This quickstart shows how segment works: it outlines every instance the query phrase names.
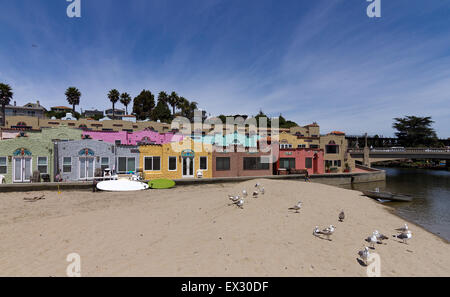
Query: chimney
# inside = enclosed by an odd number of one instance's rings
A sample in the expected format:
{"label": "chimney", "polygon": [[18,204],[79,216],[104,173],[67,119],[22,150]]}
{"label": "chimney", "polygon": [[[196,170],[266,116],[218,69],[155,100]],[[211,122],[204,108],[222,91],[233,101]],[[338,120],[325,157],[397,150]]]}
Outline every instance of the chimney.
{"label": "chimney", "polygon": [[14,101],[14,106],[16,106],[16,101]]}
{"label": "chimney", "polygon": [[40,103],[38,99],[37,102],[38,107],[40,107]]}

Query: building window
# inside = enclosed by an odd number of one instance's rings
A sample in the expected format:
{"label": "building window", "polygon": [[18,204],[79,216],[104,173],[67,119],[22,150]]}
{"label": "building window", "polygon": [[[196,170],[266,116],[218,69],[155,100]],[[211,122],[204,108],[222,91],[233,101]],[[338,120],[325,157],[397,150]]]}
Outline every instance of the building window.
{"label": "building window", "polygon": [[319,145],[315,145],[311,144],[310,147],[310,148],[314,149],[318,149],[319,147]]}
{"label": "building window", "polygon": [[103,171],[108,168],[109,168],[109,158],[107,157],[102,157],[101,160],[101,167],[102,171]]}
{"label": "building window", "polygon": [[335,160],[334,162],[334,166],[337,167],[341,167],[341,160]]}
{"label": "building window", "polygon": [[313,166],[313,162],[312,158],[305,158],[305,168],[307,169],[311,169]]}
{"label": "building window", "polygon": [[333,166],[333,161],[331,160],[326,160],[325,163],[325,167],[328,167],[329,168]]}
{"label": "building window", "polygon": [[285,169],[294,169],[296,168],[295,163],[295,158],[280,158],[280,168]]}
{"label": "building window", "polygon": [[339,152],[339,147],[333,140],[329,142],[328,145],[325,146],[325,153],[330,154],[338,154]]}
{"label": "building window", "polygon": [[118,160],[118,172],[121,173],[134,172],[136,169],[136,165],[135,158],[133,157],[128,157],[130,158],[124,157],[119,157]]}
{"label": "building window", "polygon": [[208,158],[206,157],[200,157],[200,170],[208,170]]}
{"label": "building window", "polygon": [[217,157],[216,160],[216,170],[219,171],[226,171],[230,170],[230,158],[228,157]]}
{"label": "building window", "polygon": [[63,160],[63,173],[71,173],[72,166],[72,162],[71,157],[64,157]]}
{"label": "building window", "polygon": [[40,173],[41,174],[47,174],[48,172],[48,161],[47,157],[38,157],[38,170]]}
{"label": "building window", "polygon": [[269,163],[263,162],[261,157],[246,157],[248,158],[244,158],[243,163],[244,170],[268,170],[269,168]]}
{"label": "building window", "polygon": [[298,148],[306,148],[306,144],[300,144],[299,143]]}
{"label": "building window", "polygon": [[177,169],[177,157],[173,156],[172,156],[168,158],[169,167],[169,171],[176,171]]}
{"label": "building window", "polygon": [[292,148],[292,144],[280,144],[280,149],[288,149]]}
{"label": "building window", "polygon": [[161,169],[161,158],[159,157],[144,157],[144,170],[147,171],[160,171]]}
{"label": "building window", "polygon": [[7,158],[5,157],[0,157],[0,174],[6,174],[7,172]]}

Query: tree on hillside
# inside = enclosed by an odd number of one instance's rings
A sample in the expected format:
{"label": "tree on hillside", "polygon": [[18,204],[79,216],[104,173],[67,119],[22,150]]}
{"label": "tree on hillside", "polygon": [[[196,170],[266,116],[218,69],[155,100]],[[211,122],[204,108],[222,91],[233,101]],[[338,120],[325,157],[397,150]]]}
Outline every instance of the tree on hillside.
{"label": "tree on hillside", "polygon": [[261,109],[258,114],[254,117],[257,121],[257,124],[259,128],[261,125],[261,121],[259,121],[263,118],[266,118],[267,120],[267,127],[270,127],[271,123],[269,116],[268,118],[267,116]]}
{"label": "tree on hillside", "polygon": [[167,102],[172,108],[172,114],[175,118],[176,108],[177,108],[180,101],[180,98],[176,92],[172,92],[168,97],[168,102]]}
{"label": "tree on hillside", "polygon": [[395,133],[398,139],[400,144],[405,147],[410,147],[431,146],[437,144],[438,140],[436,133],[431,126],[434,122],[431,117],[425,117],[407,116],[403,118],[394,118],[393,128],[399,131]]}
{"label": "tree on hillside", "polygon": [[11,100],[13,97],[13,93],[11,87],[7,84],[0,83],[0,101],[2,113],[2,120],[0,124],[1,126],[5,126],[6,120],[6,115],[5,113],[6,105],[9,105]]}
{"label": "tree on hillside", "polygon": [[155,106],[155,101],[154,96],[151,92],[147,90],[143,90],[138,96],[134,98],[133,105],[133,113],[139,121],[140,120],[145,120],[149,118],[151,118],[151,113],[153,109]]}
{"label": "tree on hillside", "polygon": [[125,106],[126,110],[126,114],[128,115],[128,106],[131,102],[131,96],[127,93],[122,93],[120,97],[120,102]]}
{"label": "tree on hillside", "polygon": [[65,95],[69,104],[72,105],[72,113],[75,114],[75,106],[80,104],[80,100],[81,94],[79,90],[75,87],[70,87],[66,90]]}
{"label": "tree on hillside", "polygon": [[289,128],[298,126],[298,124],[292,121],[288,120],[286,120],[280,113],[279,120],[279,128],[284,128],[289,129]]}
{"label": "tree on hillside", "polygon": [[158,102],[155,108],[153,109],[151,118],[155,121],[159,120],[164,123],[170,123],[172,119],[172,115],[168,105],[167,102],[167,94],[163,92],[161,92],[158,97]]}
{"label": "tree on hillside", "polygon": [[114,89],[113,88],[110,92],[109,90],[108,97],[109,99],[112,104],[113,115],[112,118],[114,121],[115,117],[115,104],[119,101],[120,97],[120,94],[118,90]]}

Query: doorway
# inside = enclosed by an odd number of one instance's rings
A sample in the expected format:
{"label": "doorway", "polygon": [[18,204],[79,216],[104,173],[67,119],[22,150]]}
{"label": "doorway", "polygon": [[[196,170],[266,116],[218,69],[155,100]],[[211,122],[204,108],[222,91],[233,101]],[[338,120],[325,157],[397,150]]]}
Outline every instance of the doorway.
{"label": "doorway", "polygon": [[93,179],[94,177],[94,158],[86,157],[81,157],[83,158],[79,158],[79,178],[80,180],[84,180]]}
{"label": "doorway", "polygon": [[13,175],[13,182],[16,183],[24,183],[29,182],[31,181],[32,171],[32,158],[30,157],[18,157],[13,159],[13,166],[14,170]]}
{"label": "doorway", "polygon": [[192,157],[183,157],[182,168],[182,177],[185,178],[194,178],[194,158]]}

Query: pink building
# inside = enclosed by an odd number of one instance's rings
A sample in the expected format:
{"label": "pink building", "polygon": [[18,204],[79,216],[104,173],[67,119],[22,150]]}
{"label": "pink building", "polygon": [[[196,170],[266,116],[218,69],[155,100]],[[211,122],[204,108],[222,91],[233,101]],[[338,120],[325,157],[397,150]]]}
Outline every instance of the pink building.
{"label": "pink building", "polygon": [[120,140],[120,144],[125,145],[137,145],[141,142],[149,144],[163,144],[171,142],[178,142],[183,140],[183,136],[170,133],[166,133],[162,134],[154,131],[148,130],[141,131],[133,132],[121,131],[117,132],[95,131],[83,131],[83,137],[88,137],[91,139],[103,141],[109,143],[118,143]]}
{"label": "pink building", "polygon": [[322,174],[325,172],[324,167],[324,152],[322,149],[302,148],[297,148],[293,149],[279,149],[279,159],[276,165],[276,170],[279,171],[280,169],[289,172],[293,170],[307,170],[309,174]]}

